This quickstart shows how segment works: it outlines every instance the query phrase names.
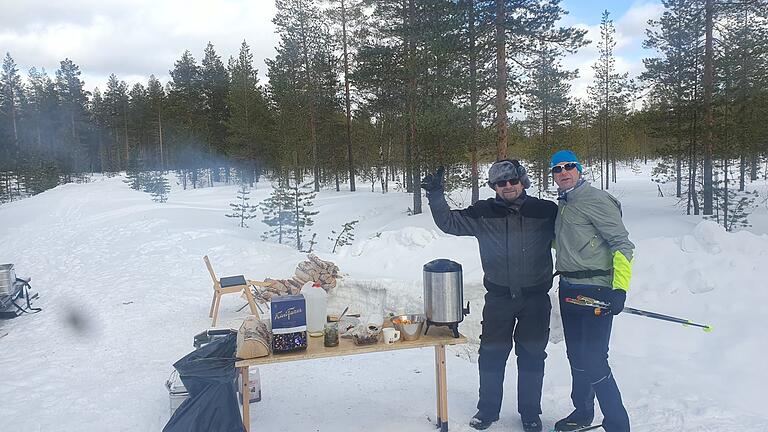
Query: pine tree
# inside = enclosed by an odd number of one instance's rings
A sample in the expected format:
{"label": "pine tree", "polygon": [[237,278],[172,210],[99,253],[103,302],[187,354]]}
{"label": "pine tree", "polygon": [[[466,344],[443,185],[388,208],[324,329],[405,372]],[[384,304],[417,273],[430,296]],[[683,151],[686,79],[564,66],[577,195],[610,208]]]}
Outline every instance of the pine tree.
{"label": "pine tree", "polygon": [[167,202],[168,196],[170,192],[170,185],[163,171],[151,171],[146,173],[145,174],[145,181],[143,189],[146,192],[152,194],[153,201],[163,203]]}
{"label": "pine tree", "polygon": [[748,219],[749,216],[756,207],[755,202],[759,195],[758,191],[739,191],[729,186],[729,177],[731,177],[731,171],[727,157],[723,162],[721,169],[723,173],[723,179],[715,177],[713,180],[713,198],[714,210],[712,215],[705,215],[704,219],[712,220],[723,226],[728,232],[743,228],[747,228],[752,226]]}
{"label": "pine tree", "polygon": [[[220,57],[216,52],[213,45],[209,42],[205,49],[201,70],[201,88],[204,99],[204,106],[203,113],[206,123],[205,139],[210,154],[224,154],[226,135],[226,120],[229,116],[226,100],[229,92],[229,78],[228,73]],[[213,171],[212,181],[218,181],[218,169]]]}
{"label": "pine tree", "polygon": [[140,161],[137,154],[137,151],[132,151],[128,158],[126,166],[126,178],[125,182],[134,190],[141,190],[144,185],[144,173],[140,167]]}
{"label": "pine tree", "polygon": [[295,248],[301,252],[304,238],[308,234],[307,229],[315,224],[311,217],[319,213],[311,210],[316,193],[309,188],[309,184],[300,185],[298,181],[292,186],[288,180],[273,186],[272,196],[262,202],[261,206],[264,217],[263,222],[272,228],[262,235],[263,239],[277,238],[279,243],[295,241]]}
{"label": "pine tree", "polygon": [[336,36],[342,47],[344,89],[345,111],[345,134],[350,191],[355,191],[355,170],[352,137],[352,116],[350,82],[356,49],[359,45],[360,38],[354,37],[354,28],[359,28],[365,20],[362,0],[329,0],[335,6],[329,9],[331,19],[336,27]]}
{"label": "pine tree", "polygon": [[[549,178],[549,158],[553,151],[558,131],[562,134],[562,130],[570,119],[572,106],[569,96],[570,88],[569,82],[578,76],[578,71],[563,70],[560,60],[565,55],[564,44],[552,44],[542,39],[537,43],[538,49],[530,62],[525,83],[522,107],[526,110],[526,121],[530,126],[534,137],[538,137],[529,156],[532,162],[529,171],[532,178],[536,172],[540,192],[547,190]],[[583,44],[584,31],[574,32],[569,42],[570,47],[569,51],[573,52]]]}
{"label": "pine tree", "polygon": [[106,115],[106,126],[110,144],[110,155],[114,165],[120,170],[126,169],[129,162],[129,158],[130,148],[128,139],[127,114],[129,100],[127,83],[118,79],[116,75],[110,74],[107,84],[107,88],[103,96],[104,107]]}
{"label": "pine tree", "polygon": [[88,94],[83,88],[84,84],[80,77],[81,73],[79,67],[68,58],[60,62],[60,67],[56,72],[56,92],[59,99],[60,112],[58,128],[59,133],[57,141],[62,143],[60,150],[68,156],[63,169],[68,181],[72,172],[83,172],[91,168],[91,156],[81,137],[84,131],[87,118],[87,110],[86,106]]}
{"label": "pine tree", "polygon": [[147,89],[140,83],[135,83],[131,88],[128,94],[129,98],[127,110],[127,136],[130,150],[132,148],[139,162],[139,168],[146,171],[149,167],[149,136],[152,129],[152,119],[151,114],[148,109],[148,96]]}
{"label": "pine tree", "polygon": [[[651,108],[660,112],[662,121],[654,122],[652,126],[656,134],[671,138],[674,144],[665,146],[663,154],[675,159],[675,174],[677,185],[677,196],[682,198],[683,179],[687,178],[687,213],[699,214],[698,195],[695,191],[697,182],[698,150],[698,143],[700,135],[701,78],[703,74],[702,61],[704,38],[703,12],[701,0],[662,0],[665,10],[659,20],[650,20],[644,47],[655,49],[659,53],[659,57],[643,59],[645,69],[640,78],[650,85],[649,100]],[[689,172],[684,178],[683,169],[686,164]]]}
{"label": "pine tree", "polygon": [[166,95],[162,85],[154,75],[150,75],[147,87],[147,115],[153,119],[153,127],[154,133],[151,134],[151,141],[155,144],[156,151],[151,153],[155,155],[157,162],[154,166],[159,167],[160,171],[165,171],[165,158],[163,144],[163,129],[164,107],[166,100]]}
{"label": "pine tree", "polygon": [[327,239],[334,242],[332,253],[335,253],[337,248],[352,244],[354,240],[354,233],[355,225],[360,221],[356,220],[351,221],[343,224],[341,231],[337,233],[335,230],[330,231],[332,235]]}
{"label": "pine tree", "polygon": [[239,226],[242,227],[247,228],[246,220],[249,220],[258,216],[254,213],[259,209],[255,206],[251,206],[248,202],[250,199],[248,196],[250,192],[249,188],[246,182],[241,182],[240,187],[237,193],[237,201],[229,204],[231,208],[231,213],[225,216],[239,220]]}
{"label": "pine tree", "polygon": [[271,228],[262,235],[262,240],[277,239],[278,243],[283,244],[283,239],[288,240],[288,226],[295,225],[293,217],[294,213],[290,209],[290,204],[288,193],[288,188],[282,180],[272,184],[273,191],[270,197],[261,202],[259,205],[264,216],[262,221]]}
{"label": "pine tree", "polygon": [[264,90],[259,86],[257,72],[253,65],[253,56],[247,43],[243,41],[237,58],[229,58],[228,71],[231,80],[226,102],[229,109],[229,116],[226,121],[227,135],[227,152],[236,162],[246,165],[260,166],[269,161],[273,161],[278,150],[273,147],[274,121]]}
{"label": "pine tree", "polygon": [[593,66],[595,73],[595,82],[587,89],[594,106],[597,107],[600,154],[601,189],[608,189],[612,171],[615,183],[615,155],[617,139],[613,134],[626,119],[627,113],[627,108],[631,95],[632,85],[628,77],[628,73],[621,74],[616,71],[614,49],[616,45],[615,36],[615,29],[609,13],[606,9],[602,15],[600,27],[601,37],[598,43],[599,58]]}
{"label": "pine tree", "polygon": [[[20,134],[19,128],[20,118],[20,107],[24,98],[24,86],[18,73],[18,69],[10,53],[6,53],[0,73],[0,123],[0,132],[4,129],[8,131],[12,141],[13,147],[18,147]],[[6,154],[15,154],[16,152]]]}
{"label": "pine tree", "polygon": [[297,181],[294,186],[288,189],[288,198],[292,207],[291,209],[294,215],[293,219],[294,225],[287,231],[292,234],[295,234],[296,244],[296,249],[301,251],[303,238],[308,234],[307,229],[315,224],[311,217],[318,214],[319,212],[311,210],[316,193],[315,191],[310,189],[307,185],[300,185]]}
{"label": "pine tree", "polygon": [[[315,0],[276,0],[276,13],[273,22],[281,39],[275,65],[281,57],[285,66],[291,65],[288,73],[295,73],[294,77],[297,85],[293,91],[299,90],[299,94],[291,97],[300,96],[303,110],[302,116],[291,120],[293,123],[302,118],[306,125],[311,153],[314,179],[314,190],[319,191],[320,181],[319,150],[317,132],[317,85],[314,64],[321,47],[320,30],[320,16]],[[275,73],[275,69],[270,68],[270,72]]]}
{"label": "pine tree", "polygon": [[177,168],[184,188],[190,183],[194,189],[202,184],[201,169],[203,162],[203,147],[206,125],[204,114],[205,101],[202,91],[202,85],[201,70],[191,53],[187,50],[182,55],[180,59],[175,62],[174,69],[170,71],[171,79],[168,85],[168,109],[172,122],[173,130],[171,134],[173,147],[167,150],[173,150],[172,154],[168,155],[167,160],[172,160]]}

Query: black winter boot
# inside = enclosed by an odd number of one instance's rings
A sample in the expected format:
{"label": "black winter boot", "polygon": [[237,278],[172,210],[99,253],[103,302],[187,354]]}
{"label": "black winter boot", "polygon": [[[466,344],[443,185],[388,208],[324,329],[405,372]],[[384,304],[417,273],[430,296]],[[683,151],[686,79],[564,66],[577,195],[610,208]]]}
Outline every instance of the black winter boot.
{"label": "black winter boot", "polygon": [[542,423],[538,414],[533,416],[522,416],[521,418],[524,432],[538,432],[542,431]]}
{"label": "black winter boot", "polygon": [[478,411],[469,422],[469,426],[475,429],[480,430],[484,430],[491,426],[491,424],[499,419],[498,415],[490,416]]}
{"label": "black winter boot", "polygon": [[588,412],[577,410],[575,410],[565,418],[558,421],[555,424],[554,430],[557,432],[567,432],[577,430],[591,425],[594,415],[593,411]]}

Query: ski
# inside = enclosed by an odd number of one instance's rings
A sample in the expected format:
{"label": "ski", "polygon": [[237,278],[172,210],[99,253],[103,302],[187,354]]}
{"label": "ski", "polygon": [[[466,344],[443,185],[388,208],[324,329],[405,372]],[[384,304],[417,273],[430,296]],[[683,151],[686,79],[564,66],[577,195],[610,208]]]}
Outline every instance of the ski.
{"label": "ski", "polygon": [[[572,430],[569,432],[581,432],[593,430],[597,429],[602,427],[602,423],[597,425],[593,425],[582,428]],[[553,428],[549,431],[551,432],[561,432]]]}

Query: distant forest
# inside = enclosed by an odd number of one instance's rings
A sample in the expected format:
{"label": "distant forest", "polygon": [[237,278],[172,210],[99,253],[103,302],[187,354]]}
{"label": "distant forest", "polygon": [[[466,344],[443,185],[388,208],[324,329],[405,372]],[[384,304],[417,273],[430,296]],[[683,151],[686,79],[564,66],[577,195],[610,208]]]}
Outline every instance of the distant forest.
{"label": "distant forest", "polygon": [[[113,73],[104,89],[85,90],[76,59],[64,59],[54,74],[32,67],[23,77],[10,52],[5,55],[0,76],[0,203],[35,194],[65,182],[84,181],[93,173],[144,172],[175,172],[185,187],[201,187],[220,182],[253,183],[263,176],[280,185],[310,177],[315,191],[323,187],[355,191],[357,180],[385,192],[392,181],[408,193],[418,189],[419,178],[439,165],[448,165],[450,186],[471,188],[474,202],[484,181],[477,165],[506,157],[525,160],[541,191],[549,187],[548,158],[555,149],[572,148],[593,167],[591,180],[608,190],[616,180],[616,163],[652,159],[660,160],[654,175],[659,182],[674,182],[676,194],[689,214],[726,214],[749,190],[748,184],[765,174],[768,151],[768,0],[663,0],[663,16],[648,22],[644,46],[649,48],[644,71],[636,78],[617,72],[615,28],[608,10],[602,15],[600,40],[587,41],[583,30],[558,24],[566,12],[557,0],[276,0],[277,12],[273,21],[280,39],[275,58],[266,60],[268,81],[259,83],[249,45],[244,41],[238,54],[224,61],[209,42],[201,62],[186,50],[172,66],[169,82],[162,83],[152,75],[147,82],[128,85]],[[584,101],[571,97],[570,84],[579,72],[563,68],[563,57],[591,43],[600,49],[593,65],[595,78]],[[421,213],[421,194],[414,193],[412,212]]]}

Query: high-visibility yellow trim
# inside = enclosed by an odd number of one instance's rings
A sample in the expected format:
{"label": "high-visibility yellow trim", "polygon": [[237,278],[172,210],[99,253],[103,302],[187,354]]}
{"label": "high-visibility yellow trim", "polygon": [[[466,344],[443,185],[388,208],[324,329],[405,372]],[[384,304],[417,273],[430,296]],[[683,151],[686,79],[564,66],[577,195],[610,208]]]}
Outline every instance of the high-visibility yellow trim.
{"label": "high-visibility yellow trim", "polygon": [[632,262],[627,259],[621,251],[615,251],[613,255],[613,271],[614,269],[613,286],[614,289],[621,289],[625,291],[629,291],[629,286],[632,274]]}

